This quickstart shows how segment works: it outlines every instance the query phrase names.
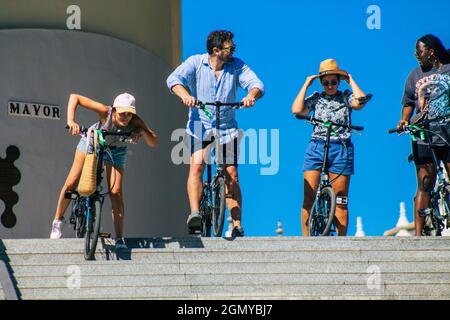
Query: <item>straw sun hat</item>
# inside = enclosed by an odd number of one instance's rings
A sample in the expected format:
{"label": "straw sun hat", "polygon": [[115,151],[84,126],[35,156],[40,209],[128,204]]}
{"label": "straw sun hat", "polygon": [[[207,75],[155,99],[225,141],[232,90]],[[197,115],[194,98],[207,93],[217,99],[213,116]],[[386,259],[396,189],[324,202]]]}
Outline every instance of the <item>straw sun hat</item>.
{"label": "straw sun hat", "polygon": [[326,59],[320,63],[319,70],[319,74],[314,77],[320,77],[328,75],[339,75],[343,77],[348,78],[348,73],[344,70],[339,69],[338,65],[335,59]]}

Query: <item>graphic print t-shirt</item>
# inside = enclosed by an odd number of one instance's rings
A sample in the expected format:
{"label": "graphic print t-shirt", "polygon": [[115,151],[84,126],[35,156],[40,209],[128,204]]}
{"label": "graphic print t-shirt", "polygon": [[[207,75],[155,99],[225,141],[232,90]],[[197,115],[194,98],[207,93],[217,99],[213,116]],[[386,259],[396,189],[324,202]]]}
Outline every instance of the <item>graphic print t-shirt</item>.
{"label": "graphic print t-shirt", "polygon": [[[432,118],[444,115],[450,113],[450,108],[449,104],[450,96],[450,64],[442,65],[440,68],[434,68],[424,73],[420,67],[413,70],[409,75],[406,81],[404,93],[402,101],[402,106],[414,106],[416,113],[418,113],[428,106],[428,117]],[[439,123],[430,124],[430,130],[442,136]],[[439,137],[433,134],[431,135],[433,144],[440,145],[445,145],[444,141]],[[450,138],[450,125],[446,124],[446,132]]]}
{"label": "graphic print t-shirt", "polygon": [[[314,117],[324,121],[332,121],[339,124],[346,125],[351,124],[351,113],[352,109],[351,104],[353,100],[353,94],[348,89],[343,92],[339,91],[335,96],[328,96],[324,93],[315,92],[305,99],[305,106],[312,112]],[[331,134],[330,141],[349,140],[350,138],[350,133],[344,127],[333,127],[334,134]],[[313,139],[320,139],[325,140],[326,136],[326,127],[321,124],[317,124],[314,128],[312,136]]]}

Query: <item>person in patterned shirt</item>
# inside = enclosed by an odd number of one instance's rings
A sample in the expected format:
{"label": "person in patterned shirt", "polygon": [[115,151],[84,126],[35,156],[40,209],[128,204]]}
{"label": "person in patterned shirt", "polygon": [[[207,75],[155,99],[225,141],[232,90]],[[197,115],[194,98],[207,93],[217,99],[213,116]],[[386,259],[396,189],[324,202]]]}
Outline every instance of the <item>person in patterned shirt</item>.
{"label": "person in patterned shirt", "polygon": [[[415,55],[419,65],[410,72],[406,81],[402,102],[402,114],[397,126],[399,129],[410,122],[414,123],[424,116],[431,118],[447,115],[450,111],[449,103],[450,99],[450,52],[444,46],[438,37],[430,34],[423,36],[416,41],[416,48]],[[424,225],[424,217],[419,216],[419,210],[428,207],[430,198],[430,192],[435,185],[436,173],[430,149],[426,146],[424,141],[412,142],[412,150],[417,176],[417,188],[414,203],[414,210],[415,232],[416,236],[421,236]],[[447,171],[450,172],[450,149],[447,143],[442,139],[441,123],[434,123],[430,125],[430,131],[437,134],[431,134],[430,139],[437,152],[438,159],[446,163]],[[450,136],[450,126],[448,122],[442,129]],[[411,117],[415,111],[415,117]]]}
{"label": "person in patterned shirt", "polygon": [[[364,98],[365,94],[356,83],[352,76],[345,71],[340,69],[334,59],[328,59],[321,62],[318,75],[308,76],[292,105],[292,113],[305,115],[312,113],[315,118],[347,125],[351,123],[351,113],[353,109],[358,110],[362,109],[366,103],[360,103],[360,98]],[[302,234],[308,237],[308,229],[307,222],[315,197],[316,192],[320,182],[320,176],[323,158],[326,128],[319,124],[314,127],[311,140],[307,147],[303,168],[304,176],[304,194],[301,218]],[[334,181],[332,185],[337,196],[348,198],[350,177],[354,172],[354,164],[353,160],[354,148],[350,138],[350,133],[343,128],[334,128],[336,134],[331,136],[328,157],[330,179]],[[346,202],[336,205],[335,222],[338,235],[343,236],[347,235],[348,219],[348,210]],[[316,78],[319,78],[324,91],[316,92],[306,98],[306,91],[312,84]],[[338,91],[339,85],[341,80],[347,81],[352,90]]]}

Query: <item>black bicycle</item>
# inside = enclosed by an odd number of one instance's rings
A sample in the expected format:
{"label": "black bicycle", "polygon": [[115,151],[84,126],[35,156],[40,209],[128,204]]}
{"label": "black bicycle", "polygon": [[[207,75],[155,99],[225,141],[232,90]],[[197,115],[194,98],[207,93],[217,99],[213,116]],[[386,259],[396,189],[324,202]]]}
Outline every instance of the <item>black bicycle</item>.
{"label": "black bicycle", "polygon": [[[226,184],[225,163],[217,163],[218,151],[220,147],[220,113],[221,107],[230,107],[234,109],[240,109],[244,104],[240,102],[224,103],[219,101],[215,102],[203,102],[197,100],[196,105],[211,120],[214,118],[205,106],[215,106],[216,110],[215,115],[215,128],[213,138],[215,144],[214,151],[216,155],[215,172],[214,177],[212,177],[212,164],[207,162],[207,178],[203,185],[203,192],[200,203],[201,228],[198,232],[204,237],[210,237],[212,228],[214,236],[219,237],[222,235],[224,223],[226,197],[233,197],[232,193],[226,195]],[[199,230],[193,230],[195,234]]]}
{"label": "black bicycle", "polygon": [[[445,124],[450,123],[450,114],[445,115],[432,118],[427,118],[425,112],[422,116],[418,115],[417,120],[412,119],[412,123],[401,128],[388,129],[388,133],[408,133],[415,143],[419,137],[430,150],[437,177],[434,188],[430,193],[430,199],[428,207],[419,210],[419,215],[424,218],[424,226],[422,232],[422,236],[440,236],[444,228],[444,223],[446,220],[446,228],[450,228],[450,182],[448,178],[448,173],[445,164],[441,166],[435,149],[435,145],[431,142],[431,135],[437,135],[450,147],[449,141],[445,130],[443,130]],[[434,132],[429,130],[429,125],[434,122],[441,122],[440,125],[442,136]],[[412,161],[412,157],[407,160]]]}
{"label": "black bicycle", "polygon": [[[120,141],[128,141],[132,132],[113,132],[101,129],[92,129],[97,131],[98,139],[98,147],[97,151],[98,155],[96,174],[96,191],[91,195],[86,197],[82,196],[76,191],[65,191],[65,198],[73,200],[72,205],[72,211],[69,221],[74,227],[76,238],[85,238],[84,247],[84,256],[86,260],[94,260],[98,240],[99,236],[108,237],[111,235],[100,233],[101,217],[101,213],[102,207],[106,193],[101,193],[104,168],[104,151],[108,152],[109,148],[104,139],[108,136],[119,136]],[[85,134],[89,129],[81,126],[81,133]]]}
{"label": "black bicycle", "polygon": [[[306,115],[298,114],[295,118],[309,121],[312,125],[322,124],[326,129],[326,136],[324,150],[323,162],[320,175],[320,183],[316,193],[315,199],[308,218],[308,234],[311,236],[327,236],[336,231],[334,224],[335,211],[337,203],[346,204],[347,199],[343,197],[337,197],[332,187],[332,182],[338,178],[341,174],[338,174],[332,181],[329,176],[328,165],[328,153],[330,145],[330,138],[332,133],[335,133],[332,127],[342,127],[349,131],[354,130],[361,131],[365,128],[361,126],[347,125],[336,123],[332,121],[325,121]],[[344,147],[347,148],[346,144],[343,143]]]}

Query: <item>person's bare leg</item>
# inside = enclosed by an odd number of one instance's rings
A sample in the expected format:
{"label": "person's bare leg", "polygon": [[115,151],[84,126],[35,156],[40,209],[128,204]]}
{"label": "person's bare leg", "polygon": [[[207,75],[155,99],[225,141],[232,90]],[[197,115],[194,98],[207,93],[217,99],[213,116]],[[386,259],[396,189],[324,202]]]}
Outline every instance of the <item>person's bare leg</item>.
{"label": "person's bare leg", "polygon": [[436,175],[436,171],[433,164],[426,164],[422,165],[416,165],[417,183],[418,184],[414,203],[414,212],[415,236],[421,236],[424,224],[424,218],[419,215],[419,210],[428,207],[430,199],[430,192],[433,188],[435,183]]}
{"label": "person's bare leg", "polygon": [[301,214],[301,220],[302,236],[308,236],[308,224],[307,226],[310,211],[314,202],[315,197],[320,180],[320,170],[310,170],[304,172],[304,192],[302,209]]}
{"label": "person's bare leg", "polygon": [[64,196],[66,191],[74,191],[77,187],[81,174],[84,162],[85,157],[85,153],[80,151],[77,148],[74,158],[73,163],[65,182],[62,188],[59,196],[55,213],[54,220],[61,220],[63,217],[67,208],[70,203],[71,199],[65,199]]}
{"label": "person's bare leg", "polygon": [[226,188],[226,194],[231,194],[234,196],[231,198],[226,198],[226,204],[229,211],[233,220],[233,226],[240,228],[242,227],[242,196],[240,187],[238,179],[238,172],[236,166],[228,165],[226,168],[227,179]]}
{"label": "person's bare leg", "polygon": [[125,215],[123,196],[123,188],[122,190],[124,172],[123,168],[117,167],[107,163],[105,164],[106,170],[110,191],[110,197],[112,209],[112,218],[114,226],[115,231],[116,239],[120,239],[123,238],[124,222],[124,213]]}
{"label": "person's bare leg", "polygon": [[187,190],[191,212],[199,212],[199,205],[203,191],[203,174],[205,167],[205,163],[203,159],[204,154],[205,150],[203,148],[202,150],[198,150],[192,154],[190,161],[190,167],[189,174],[187,182]]}
{"label": "person's bare leg", "polygon": [[[346,236],[348,228],[348,206],[345,204],[337,204],[336,206],[335,217],[334,221],[336,228],[338,236]],[[349,188],[350,180],[350,175],[341,175],[335,180],[337,174],[330,173],[330,179],[334,180],[332,184],[333,189],[335,192],[337,198],[339,196],[344,197],[348,197]]]}

